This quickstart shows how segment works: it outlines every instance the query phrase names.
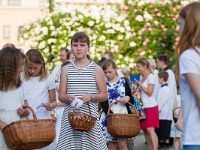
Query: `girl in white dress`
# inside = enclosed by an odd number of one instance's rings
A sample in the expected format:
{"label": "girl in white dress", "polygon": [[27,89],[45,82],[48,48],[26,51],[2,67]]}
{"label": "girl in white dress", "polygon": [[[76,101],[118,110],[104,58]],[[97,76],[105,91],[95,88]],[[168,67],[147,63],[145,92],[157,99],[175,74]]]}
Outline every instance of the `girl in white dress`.
{"label": "girl in white dress", "polygon": [[[29,110],[23,108],[23,104],[27,104],[27,102],[24,97],[23,90],[21,84],[20,76],[20,72],[22,72],[22,64],[21,51],[18,49],[10,47],[4,47],[0,52],[0,131],[8,124],[10,124],[10,123],[21,119],[21,117],[25,117],[29,115]],[[4,140],[2,132],[0,132],[0,146],[0,150],[9,150]]]}
{"label": "girl in white dress", "polygon": [[[26,91],[28,104],[32,107],[36,114],[38,119],[46,119],[51,117],[52,110],[56,107],[55,85],[55,82],[53,78],[48,72],[45,67],[45,63],[42,55],[39,50],[33,49],[31,49],[27,51],[25,60],[25,64],[24,73],[22,77],[23,79],[23,87]],[[55,150],[56,145],[55,141],[49,145],[44,148],[41,149],[43,150]],[[37,110],[37,106],[41,105],[43,102],[44,106],[45,107],[41,107]],[[32,118],[32,115],[30,115],[30,118]]]}

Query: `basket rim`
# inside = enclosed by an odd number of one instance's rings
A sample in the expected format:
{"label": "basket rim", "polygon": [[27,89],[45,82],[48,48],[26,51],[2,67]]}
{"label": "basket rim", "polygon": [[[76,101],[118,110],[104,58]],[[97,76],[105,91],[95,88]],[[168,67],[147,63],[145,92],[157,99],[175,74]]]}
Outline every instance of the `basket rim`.
{"label": "basket rim", "polygon": [[10,122],[12,123],[6,125],[2,130],[2,134],[6,129],[7,128],[12,125],[15,124],[22,122],[32,122],[45,121],[50,121],[57,122],[55,120],[51,119],[36,119],[38,120],[31,119],[28,119],[24,120],[19,120],[14,122]]}
{"label": "basket rim", "polygon": [[107,115],[107,117],[112,116],[131,116],[132,118],[132,116],[140,118],[139,117],[137,114],[126,114],[114,113],[116,114],[111,114]]}

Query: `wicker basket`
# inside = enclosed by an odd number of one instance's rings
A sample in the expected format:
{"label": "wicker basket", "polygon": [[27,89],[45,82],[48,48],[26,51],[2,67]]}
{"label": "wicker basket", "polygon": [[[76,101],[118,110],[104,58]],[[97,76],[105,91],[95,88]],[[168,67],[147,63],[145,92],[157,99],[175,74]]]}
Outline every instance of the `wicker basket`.
{"label": "wicker basket", "polygon": [[110,110],[112,105],[118,102],[119,101],[114,101],[109,107],[107,115],[107,127],[108,133],[112,136],[116,138],[129,138],[134,137],[138,135],[140,131],[139,117],[137,112],[134,106],[129,102],[127,103],[130,105],[134,107],[134,111],[132,111],[132,114],[110,114]]}
{"label": "wicker basket", "polygon": [[90,131],[94,126],[96,122],[97,119],[91,115],[91,111],[89,103],[88,105],[89,111],[89,115],[87,114],[77,113],[75,112],[76,106],[79,103],[76,103],[74,107],[73,112],[72,112],[68,114],[68,119],[71,126],[74,130],[86,131]]}
{"label": "wicker basket", "polygon": [[55,138],[56,133],[55,128],[55,121],[51,119],[37,119],[36,115],[33,109],[29,106],[25,106],[25,108],[29,108],[31,110],[34,119],[30,120],[28,118],[25,120],[20,120],[9,124],[3,128],[2,132],[4,136],[5,141],[7,145],[10,149],[19,150],[30,150],[44,147],[52,143]]}

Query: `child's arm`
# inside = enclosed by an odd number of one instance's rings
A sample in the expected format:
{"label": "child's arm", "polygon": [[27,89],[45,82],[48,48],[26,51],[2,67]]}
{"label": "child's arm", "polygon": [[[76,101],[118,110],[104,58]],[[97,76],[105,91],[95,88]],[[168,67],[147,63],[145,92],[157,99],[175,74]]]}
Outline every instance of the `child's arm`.
{"label": "child's arm", "polygon": [[48,91],[49,95],[50,101],[51,102],[45,103],[45,108],[49,111],[53,110],[57,105],[56,102],[56,96],[55,89],[50,90]]}
{"label": "child's arm", "polygon": [[24,104],[23,106],[22,104],[22,108],[18,108],[17,110],[17,114],[21,117],[19,118],[26,117],[30,114],[30,112],[28,108],[23,109],[25,108],[23,107],[24,105],[28,105],[28,104],[27,100],[24,100]]}
{"label": "child's arm", "polygon": [[67,92],[67,66],[63,66],[61,69],[60,83],[59,90],[59,101],[65,103],[70,103],[75,99],[75,95],[68,95]]}
{"label": "child's arm", "polygon": [[0,121],[0,130],[2,130],[7,124],[1,120]]}

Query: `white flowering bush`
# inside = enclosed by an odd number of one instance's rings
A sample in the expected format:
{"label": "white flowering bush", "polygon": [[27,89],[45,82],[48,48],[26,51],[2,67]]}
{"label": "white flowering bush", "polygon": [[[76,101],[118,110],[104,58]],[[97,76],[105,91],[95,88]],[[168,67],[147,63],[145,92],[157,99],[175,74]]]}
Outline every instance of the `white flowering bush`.
{"label": "white flowering bush", "polygon": [[[24,26],[24,30],[22,34],[18,37],[20,44],[24,44],[24,42],[31,41],[31,47],[36,48],[42,52],[49,67],[51,70],[56,63],[59,62],[59,53],[61,49],[66,47],[70,49],[70,40],[73,34],[78,31],[85,31],[89,35],[91,42],[90,57],[95,61],[100,60],[103,53],[107,50],[109,50],[115,53],[117,58],[120,50],[120,42],[131,37],[125,33],[131,30],[128,20],[124,20],[124,16],[118,16],[117,13],[113,13],[112,17],[106,17],[103,12],[97,16],[90,13],[85,9],[83,10],[78,10],[69,13],[55,12],[45,17],[45,18]],[[121,62],[118,60],[119,68]],[[125,65],[129,65],[128,61]]]}
{"label": "white flowering bush", "polygon": [[[95,61],[99,60],[106,49],[114,52],[115,60],[119,67],[120,68],[127,66],[132,70],[135,70],[135,61],[141,57],[152,58],[161,53],[166,53],[169,57],[172,65],[175,58],[174,46],[177,40],[178,16],[178,13],[182,7],[180,0],[173,0],[169,3],[160,3],[153,0],[125,0],[123,11],[119,9],[118,13],[113,11],[111,17],[105,14],[105,11],[100,11],[98,15],[94,14],[83,8],[73,11],[64,13],[60,12],[55,12],[50,14],[44,18],[30,24],[24,26],[24,30],[23,34],[20,33],[18,38],[21,45],[25,43],[23,42],[31,41],[30,47],[36,48],[42,52],[49,67],[51,70],[58,61],[59,63],[59,53],[61,48],[70,48],[70,40],[73,34],[78,31],[85,31],[89,36],[91,40],[91,45],[90,56]],[[185,1],[184,5],[187,1]]]}

